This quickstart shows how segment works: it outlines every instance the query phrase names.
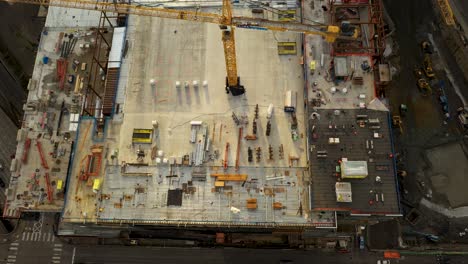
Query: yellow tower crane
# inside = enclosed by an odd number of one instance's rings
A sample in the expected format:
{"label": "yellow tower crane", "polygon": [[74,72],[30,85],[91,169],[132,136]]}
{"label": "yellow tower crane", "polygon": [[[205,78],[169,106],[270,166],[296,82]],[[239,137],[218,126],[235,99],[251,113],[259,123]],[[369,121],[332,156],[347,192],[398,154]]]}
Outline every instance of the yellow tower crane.
{"label": "yellow tower crane", "polygon": [[237,68],[234,31],[236,27],[241,28],[248,28],[286,32],[287,31],[307,34],[320,35],[328,42],[334,42],[337,38],[342,39],[354,40],[357,39],[359,32],[357,28],[346,29],[346,33],[341,27],[332,25],[316,25],[304,24],[296,22],[278,21],[248,17],[236,17],[232,16],[231,0],[223,0],[222,14],[202,13],[204,12],[169,9],[157,7],[144,6],[120,2],[116,0],[110,2],[106,2],[87,0],[0,0],[1,2],[31,4],[91,10],[115,13],[127,14],[184,20],[217,24],[222,31],[222,38],[225,56],[225,61],[227,74],[226,81],[226,92],[236,96],[245,93],[245,89],[240,83],[240,79],[237,73]]}

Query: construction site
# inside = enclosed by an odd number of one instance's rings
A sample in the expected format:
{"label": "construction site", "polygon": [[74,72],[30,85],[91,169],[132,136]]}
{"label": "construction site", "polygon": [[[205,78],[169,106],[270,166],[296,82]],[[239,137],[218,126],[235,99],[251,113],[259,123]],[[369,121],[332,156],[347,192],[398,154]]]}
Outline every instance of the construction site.
{"label": "construction site", "polygon": [[[295,1],[259,3],[203,2],[197,6],[181,2],[161,4],[157,7],[131,4],[60,0],[40,3],[50,5],[36,60],[33,76],[28,86],[29,94],[22,125],[17,137],[18,148],[10,169],[12,175],[4,217],[16,218],[26,211],[61,211],[61,223],[66,224],[113,226],[122,224],[161,226],[284,228],[338,228],[337,212],[347,212],[351,215],[394,217],[400,215],[396,170],[394,165],[391,116],[387,105],[376,97],[391,79],[389,67],[381,58],[384,49],[382,9],[380,1],[315,1],[298,5]],[[63,233],[79,234],[71,229]]]}

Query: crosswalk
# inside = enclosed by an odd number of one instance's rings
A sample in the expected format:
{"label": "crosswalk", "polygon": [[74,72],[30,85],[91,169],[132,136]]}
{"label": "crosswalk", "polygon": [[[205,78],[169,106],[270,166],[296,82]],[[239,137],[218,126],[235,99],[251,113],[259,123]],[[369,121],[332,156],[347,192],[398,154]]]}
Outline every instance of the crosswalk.
{"label": "crosswalk", "polygon": [[16,263],[16,260],[18,251],[19,243],[17,242],[14,242],[10,243],[9,251],[9,255],[7,257],[6,262],[9,263]]}
{"label": "crosswalk", "polygon": [[[20,247],[20,243],[18,242],[13,242],[9,244],[9,249],[7,258],[5,259],[7,264],[12,264],[16,263],[18,256],[19,249]],[[60,264],[61,262],[62,255],[63,249],[63,245],[60,243],[57,243],[53,244],[52,252],[54,254],[49,258],[51,258],[49,263],[56,264]],[[26,245],[28,244],[23,244],[23,248]]]}
{"label": "crosswalk", "polygon": [[59,264],[61,260],[62,248],[62,244],[54,244],[53,252],[52,261],[53,264]]}
{"label": "crosswalk", "polygon": [[45,232],[47,233],[41,232],[23,232],[21,237],[21,241],[33,241],[50,242],[54,242],[55,240],[55,236],[53,232]]}

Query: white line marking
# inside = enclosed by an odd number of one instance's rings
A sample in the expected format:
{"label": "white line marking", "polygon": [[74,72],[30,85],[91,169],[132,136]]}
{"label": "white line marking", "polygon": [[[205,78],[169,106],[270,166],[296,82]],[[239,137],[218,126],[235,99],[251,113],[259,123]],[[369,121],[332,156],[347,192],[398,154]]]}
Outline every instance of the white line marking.
{"label": "white line marking", "polygon": [[54,244],[54,247],[62,247],[62,244]]}
{"label": "white line marking", "polygon": [[51,259],[60,259],[62,257],[58,256],[55,256]]}
{"label": "white line marking", "polygon": [[52,238],[52,242],[56,241],[55,240],[55,236],[53,234]]}
{"label": "white line marking", "polygon": [[7,262],[12,263],[16,262],[16,259],[8,259]]}
{"label": "white line marking", "polygon": [[47,240],[49,243],[53,234],[52,233],[48,233],[48,237]]}
{"label": "white line marking", "polygon": [[74,247],[72,256],[72,260],[71,264],[74,264],[74,260],[76,251],[76,247]]}
{"label": "white line marking", "polygon": [[26,233],[23,232],[22,235],[22,239],[24,242],[26,234]]}
{"label": "white line marking", "polygon": [[16,247],[10,247],[9,249],[10,251],[14,250],[18,250],[18,248]]}
{"label": "white line marking", "polygon": [[58,260],[53,260],[52,262],[55,264],[57,264],[61,262]]}
{"label": "white line marking", "polygon": [[54,252],[54,256],[61,256],[61,253],[59,252]]}
{"label": "white line marking", "polygon": [[26,239],[24,240],[29,241],[29,238],[30,234],[28,231],[26,234]]}
{"label": "white line marking", "polygon": [[8,258],[16,258],[18,256],[14,255],[9,255]]}
{"label": "white line marking", "polygon": [[12,246],[18,246],[20,244],[16,242],[14,243],[9,244]]}
{"label": "white line marking", "polygon": [[55,248],[52,250],[57,251],[62,251],[62,249],[60,248]]}

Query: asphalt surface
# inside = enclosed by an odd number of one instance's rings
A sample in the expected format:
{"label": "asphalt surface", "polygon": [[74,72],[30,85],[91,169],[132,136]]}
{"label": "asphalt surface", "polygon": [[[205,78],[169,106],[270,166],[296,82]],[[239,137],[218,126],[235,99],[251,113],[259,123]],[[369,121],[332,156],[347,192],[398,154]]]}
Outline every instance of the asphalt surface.
{"label": "asphalt surface", "polygon": [[[383,259],[382,253],[367,252],[367,251],[343,254],[334,251],[328,252],[316,250],[310,250],[306,251],[300,250],[262,249],[216,248],[211,249],[191,248],[165,248],[130,246],[75,246],[57,243],[50,244],[42,243],[19,244],[0,245],[11,248],[6,256],[0,259],[0,263],[18,263],[22,264],[37,263],[70,264],[108,264],[150,263],[177,264],[181,263],[202,264],[232,264],[239,263],[243,264],[278,263],[308,263],[319,263],[323,264],[342,263],[351,263],[374,264]],[[399,260],[392,260],[392,263],[403,263],[414,264],[437,263],[435,255],[412,256],[408,255]],[[455,264],[468,263],[467,256],[450,256],[450,263]]]}
{"label": "asphalt surface", "polygon": [[[45,263],[54,264],[121,264],[154,263],[171,264],[175,263],[208,264],[231,264],[238,263],[242,264],[285,263],[325,263],[351,263],[374,264],[383,259],[383,253],[356,249],[350,253],[339,253],[333,250],[293,250],[271,249],[213,248],[186,248],[164,247],[127,246],[117,245],[94,245],[95,239],[79,238],[80,244],[69,244],[68,238],[51,237],[52,227],[54,220],[54,214],[46,214],[44,218],[40,218],[29,220],[22,220],[11,234],[4,236],[0,235],[0,264],[6,263],[13,264],[41,264]],[[392,263],[412,263],[417,264],[436,263],[436,255],[405,255],[399,260],[392,260]],[[468,256],[450,256],[450,264],[468,263]]]}

